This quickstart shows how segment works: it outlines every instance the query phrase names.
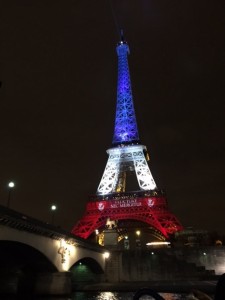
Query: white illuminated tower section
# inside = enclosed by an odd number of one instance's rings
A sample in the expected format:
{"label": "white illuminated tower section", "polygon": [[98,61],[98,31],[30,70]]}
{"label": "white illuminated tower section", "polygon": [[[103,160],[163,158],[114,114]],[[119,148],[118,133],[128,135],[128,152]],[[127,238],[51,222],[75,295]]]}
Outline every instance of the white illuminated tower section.
{"label": "white illuminated tower section", "polygon": [[135,113],[133,101],[128,62],[129,46],[122,38],[116,48],[118,57],[118,73],[117,96],[117,102],[115,123],[113,141],[113,147],[107,150],[109,156],[107,164],[102,177],[101,181],[97,190],[97,194],[102,195],[117,192],[125,192],[126,182],[126,173],[129,172],[135,171],[140,190],[152,190],[156,189],[156,185],[149,168],[146,158],[147,148],[139,143],[139,137]]}

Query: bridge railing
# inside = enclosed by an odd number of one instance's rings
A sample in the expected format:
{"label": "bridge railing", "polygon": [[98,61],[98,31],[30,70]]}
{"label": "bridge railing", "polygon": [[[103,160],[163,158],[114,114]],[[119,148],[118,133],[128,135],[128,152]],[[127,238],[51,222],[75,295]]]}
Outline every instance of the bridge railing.
{"label": "bridge railing", "polygon": [[67,243],[74,245],[78,247],[82,247],[86,248],[87,247],[92,250],[103,253],[105,250],[104,248],[96,244],[92,243],[74,235],[68,231],[61,228],[45,222],[36,219],[16,211],[0,205],[0,225],[7,226],[19,230],[21,230],[40,235],[48,237],[53,239],[58,240],[64,239]]}

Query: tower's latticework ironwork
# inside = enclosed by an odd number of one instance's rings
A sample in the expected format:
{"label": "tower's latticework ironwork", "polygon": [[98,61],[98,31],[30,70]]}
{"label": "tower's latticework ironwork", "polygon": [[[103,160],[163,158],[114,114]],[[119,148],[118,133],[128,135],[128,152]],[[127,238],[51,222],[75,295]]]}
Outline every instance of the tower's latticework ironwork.
{"label": "tower's latticework ironwork", "polygon": [[[109,219],[118,221],[131,220],[140,221],[159,232],[163,237],[167,238],[172,234],[182,229],[181,225],[175,216],[169,212],[166,198],[164,192],[158,189],[151,173],[147,162],[148,156],[146,147],[140,143],[133,101],[128,61],[129,48],[127,43],[122,39],[117,45],[118,67],[117,102],[115,123],[112,147],[107,150],[109,157],[101,180],[94,198],[89,201],[86,207],[86,211],[82,219],[72,228],[72,233],[78,236],[86,239],[96,230],[104,227]],[[131,172],[135,173],[137,181],[140,191],[132,192],[126,190],[127,175]]]}

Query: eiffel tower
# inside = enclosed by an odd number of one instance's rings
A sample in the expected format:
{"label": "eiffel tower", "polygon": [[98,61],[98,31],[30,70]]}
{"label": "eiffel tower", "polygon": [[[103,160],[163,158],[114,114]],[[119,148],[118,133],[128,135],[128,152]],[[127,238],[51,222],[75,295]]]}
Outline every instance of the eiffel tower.
{"label": "eiffel tower", "polygon": [[[183,229],[181,224],[177,219],[168,209],[167,199],[163,190],[158,189],[151,173],[148,163],[149,158],[146,146],[142,145],[140,142],[134,107],[128,62],[129,46],[122,36],[116,48],[118,59],[117,104],[113,139],[111,148],[107,150],[109,157],[102,177],[96,193],[87,204],[85,214],[72,229],[72,233],[77,236],[86,239],[90,237],[93,232],[104,232],[105,229],[116,229],[121,232],[134,221],[143,224],[162,239],[168,239],[170,235]],[[132,191],[127,190],[127,180],[132,173],[137,182],[138,190]]]}

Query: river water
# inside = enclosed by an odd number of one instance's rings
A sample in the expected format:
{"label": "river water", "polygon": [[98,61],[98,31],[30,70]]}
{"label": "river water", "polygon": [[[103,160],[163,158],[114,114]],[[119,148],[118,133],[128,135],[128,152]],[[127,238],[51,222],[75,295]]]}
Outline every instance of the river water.
{"label": "river water", "polygon": [[[131,292],[104,292],[88,293],[84,293],[80,292],[82,293],[76,293],[72,296],[71,300],[132,300],[135,293]],[[160,293],[161,296],[166,300],[184,300],[188,299],[187,295],[178,294],[166,293]],[[152,296],[141,296],[140,300],[153,300],[154,298],[150,297]]]}
{"label": "river water", "polygon": [[[56,297],[58,298],[52,297],[42,298],[38,298],[38,300],[68,300],[133,300],[134,292],[78,292],[74,293],[69,297]],[[194,300],[194,299],[191,294],[188,295],[186,294],[166,293],[160,293],[161,296],[166,300]],[[141,296],[140,300],[153,300],[155,299],[150,296]]]}

